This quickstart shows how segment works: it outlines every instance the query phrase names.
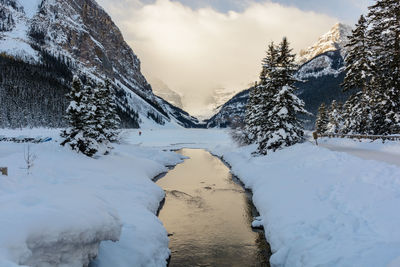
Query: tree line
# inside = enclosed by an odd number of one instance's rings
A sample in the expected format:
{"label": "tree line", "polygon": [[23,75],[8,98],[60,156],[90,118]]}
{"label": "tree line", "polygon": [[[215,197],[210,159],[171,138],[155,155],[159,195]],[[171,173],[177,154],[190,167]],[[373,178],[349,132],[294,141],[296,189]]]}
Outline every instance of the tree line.
{"label": "tree line", "polygon": [[[323,103],[319,109],[316,124],[316,130],[321,133],[367,134],[376,135],[388,135],[400,133],[400,5],[398,0],[378,0],[374,5],[370,6],[367,16],[362,15],[349,37],[348,52],[345,59],[346,67],[346,75],[342,85],[344,92],[356,89],[362,89],[361,91],[353,94],[343,105],[334,101],[329,109]],[[332,116],[332,110],[336,115]]]}

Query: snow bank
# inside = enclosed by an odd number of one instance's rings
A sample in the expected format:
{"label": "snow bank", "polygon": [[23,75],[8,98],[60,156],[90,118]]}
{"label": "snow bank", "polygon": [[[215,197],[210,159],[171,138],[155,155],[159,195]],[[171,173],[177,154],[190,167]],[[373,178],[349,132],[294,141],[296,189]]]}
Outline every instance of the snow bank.
{"label": "snow bank", "polygon": [[232,167],[232,171],[254,192],[253,200],[262,217],[267,238],[274,254],[271,259],[272,266],[387,266],[398,262],[400,247],[400,216],[397,210],[400,205],[400,168],[381,162],[364,160],[345,153],[334,152],[315,146],[310,143],[305,143],[276,152],[263,157],[252,157],[251,152],[255,150],[254,145],[224,153],[224,158]]}
{"label": "snow bank", "polygon": [[[235,147],[229,134],[229,130],[223,129],[181,129],[142,129],[127,133],[125,137],[126,142],[144,147],[155,147],[163,149],[198,148],[207,149],[211,151],[224,149],[228,148],[231,149]],[[143,133],[140,137],[138,133],[140,131]]]}
{"label": "snow bank", "polygon": [[322,138],[319,142],[321,146],[329,149],[333,151],[345,152],[358,157],[369,160],[374,160],[384,162],[394,165],[400,166],[400,142],[392,141],[388,141],[382,142],[382,140],[373,141],[365,139],[361,140],[357,140],[337,138]]}
{"label": "snow bank", "polygon": [[[261,214],[254,226],[262,223],[274,254],[271,259],[272,266],[358,266],[362,267],[375,266],[398,266],[400,253],[400,216],[396,210],[400,205],[400,168],[375,160],[367,160],[344,153],[334,152],[322,147],[317,147],[309,142],[292,147],[261,157],[253,157],[250,153],[256,150],[256,145],[239,148],[234,145],[227,132],[220,130],[164,130],[152,131],[148,129],[140,137],[136,131],[126,139],[141,147],[155,147],[162,149],[187,147],[208,149],[214,154],[221,156],[232,166],[232,172],[240,178],[253,192],[253,202]],[[381,143],[357,142],[345,140],[329,140],[333,146],[360,146],[375,153],[381,152],[397,154],[399,144],[394,142]]]}
{"label": "snow bank", "polygon": [[[31,151],[37,156],[29,176],[25,168],[24,154],[27,144],[20,144],[0,142],[0,165],[9,167],[9,176],[0,176],[0,266],[15,266],[19,264],[33,266],[82,266],[98,254],[99,243],[99,255],[95,263],[99,266],[164,266],[169,254],[167,233],[155,214],[164,195],[163,190],[151,181],[153,177],[166,170],[165,165],[173,165],[181,161],[180,155],[170,152],[164,152],[159,149],[143,148],[133,145],[117,145],[111,155],[92,159],[76,153],[58,145],[57,131],[51,130],[14,131],[0,130],[0,135],[15,136],[32,134],[36,132],[41,135],[53,137],[54,141],[30,146]],[[102,240],[111,240],[100,243]]]}
{"label": "snow bank", "polygon": [[[8,229],[0,232],[0,266],[15,266],[19,264],[31,264],[32,254],[39,255],[38,259],[48,256],[40,252],[66,247],[69,260],[90,254],[96,250],[96,241],[103,239],[114,240],[119,237],[119,242],[106,241],[100,244],[98,257],[94,266],[164,266],[169,253],[167,233],[155,214],[164,192],[149,179],[166,170],[164,166],[178,163],[182,160],[177,154],[163,150],[187,148],[203,148],[223,157],[232,166],[232,170],[253,192],[253,201],[261,215],[254,224],[262,224],[274,254],[271,259],[272,266],[398,266],[400,261],[400,216],[397,210],[400,205],[400,167],[375,160],[368,160],[316,146],[309,142],[281,150],[263,157],[252,157],[251,153],[257,146],[237,148],[232,142],[227,132],[221,130],[145,129],[140,137],[137,130],[124,132],[124,144],[117,146],[111,155],[95,160],[76,154],[53,142],[30,146],[37,156],[31,176],[25,174],[23,156],[24,144],[14,144],[0,143],[0,164],[9,166],[10,177],[0,176],[0,229]],[[319,142],[337,147],[344,146],[396,155],[400,150],[397,142],[380,143],[357,142],[340,139]],[[54,131],[41,130],[31,130],[28,135],[58,137]],[[85,245],[84,253],[78,254],[77,250],[68,250],[76,240]],[[0,135],[18,136],[23,134],[0,130]]]}

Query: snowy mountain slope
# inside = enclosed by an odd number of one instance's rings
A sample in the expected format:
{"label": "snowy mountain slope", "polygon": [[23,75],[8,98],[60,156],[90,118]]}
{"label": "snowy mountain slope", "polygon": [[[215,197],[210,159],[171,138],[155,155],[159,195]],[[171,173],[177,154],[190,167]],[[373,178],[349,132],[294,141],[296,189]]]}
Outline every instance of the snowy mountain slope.
{"label": "snowy mountain slope", "polygon": [[179,108],[183,108],[182,97],[180,94],[173,90],[168,87],[169,86],[159,79],[155,78],[151,78],[150,81],[151,82],[154,94],[162,98],[175,106]]}
{"label": "snowy mountain slope", "polygon": [[244,110],[245,110],[248,98],[248,90],[244,90],[236,95],[219,108],[219,111],[212,117],[207,121],[207,127],[210,128],[219,127],[223,128],[228,127],[235,127],[235,125],[239,126],[243,122],[244,118]]}
{"label": "snowy mountain slope", "polygon": [[[346,101],[353,92],[343,92],[341,87],[345,74],[344,60],[345,52],[343,47],[347,39],[342,37],[347,35],[351,28],[342,24],[336,24],[329,32],[320,38],[319,42],[308,50],[307,56],[316,55],[312,59],[307,61],[299,67],[295,75],[300,81],[295,84],[299,90],[295,93],[306,103],[306,109],[316,116],[319,105],[323,102],[329,104],[334,100],[341,102]],[[235,96],[221,107],[220,111],[207,121],[207,127],[227,127],[232,126],[232,122],[237,125],[243,123],[246,105],[248,97],[248,90],[245,90]],[[315,117],[307,118],[306,128],[312,129],[315,121]]]}
{"label": "snowy mountain slope", "polygon": [[[130,121],[129,126],[133,127],[150,120],[155,125],[169,124],[189,127],[197,125],[196,119],[192,118],[188,121],[182,122],[173,114],[168,113],[167,105],[153,94],[151,87],[141,72],[140,61],[124,40],[120,31],[105,11],[93,0],[0,0],[1,9],[0,18],[0,30],[0,52],[26,62],[42,65],[47,64],[45,54],[56,59],[57,63],[66,65],[72,73],[87,76],[95,79],[108,78],[112,80],[118,97],[118,102],[123,119]],[[69,86],[69,81],[66,76],[62,86]],[[5,92],[4,85],[2,94],[9,97]]]}
{"label": "snowy mountain slope", "polygon": [[326,52],[340,50],[342,54],[342,57],[344,57],[346,50],[345,46],[348,42],[348,37],[352,32],[352,27],[341,23],[336,23],[330,31],[320,37],[318,41],[313,45],[305,49],[300,51],[298,61],[301,64],[303,64],[319,55],[326,53]]}

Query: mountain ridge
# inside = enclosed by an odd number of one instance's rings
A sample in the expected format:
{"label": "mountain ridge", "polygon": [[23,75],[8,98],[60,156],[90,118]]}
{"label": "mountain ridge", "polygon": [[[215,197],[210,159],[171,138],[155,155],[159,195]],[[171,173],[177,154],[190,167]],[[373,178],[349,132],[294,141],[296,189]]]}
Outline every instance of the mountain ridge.
{"label": "mountain ridge", "polygon": [[[137,120],[136,127],[143,124],[150,125],[178,125],[186,127],[198,127],[198,120],[182,110],[173,108],[173,113],[169,103],[154,94],[151,86],[141,72],[140,61],[131,48],[124,40],[122,33],[102,7],[94,0],[0,0],[1,9],[4,14],[0,14],[0,21],[3,29],[0,33],[0,53],[14,57],[30,63],[45,64],[43,54],[47,54],[67,64],[73,74],[82,74],[96,80],[111,79],[114,88],[117,92],[117,102],[123,118]],[[4,85],[0,95],[10,98]],[[68,86],[70,82],[65,82],[62,86]]]}
{"label": "mountain ridge", "polygon": [[[350,29],[350,26],[338,23],[333,26],[332,29],[321,37],[316,44],[327,43],[330,45],[316,46],[311,46],[311,50],[308,51],[307,55],[317,55],[309,60],[305,60],[299,67],[294,76],[299,80],[295,85],[298,89],[295,93],[306,103],[306,109],[314,115],[313,117],[306,118],[305,128],[310,129],[314,128],[315,117],[317,113],[319,105],[324,101],[329,106],[333,99],[344,103],[353,92],[343,92],[341,87],[345,74],[345,57],[346,51],[343,46],[348,42],[346,38],[339,38]],[[219,112],[206,121],[207,127],[211,128],[218,127],[237,127],[243,125],[249,89],[245,89],[237,94],[223,105]],[[337,40],[337,43],[330,41]],[[332,50],[333,47],[337,49]]]}
{"label": "mountain ridge", "polygon": [[298,62],[301,65],[311,60],[317,56],[323,54],[327,52],[341,50],[343,59],[346,52],[345,46],[348,42],[348,37],[352,32],[352,27],[348,25],[339,22],[334,25],[329,31],[321,36],[316,43],[309,47],[300,51],[299,55]]}

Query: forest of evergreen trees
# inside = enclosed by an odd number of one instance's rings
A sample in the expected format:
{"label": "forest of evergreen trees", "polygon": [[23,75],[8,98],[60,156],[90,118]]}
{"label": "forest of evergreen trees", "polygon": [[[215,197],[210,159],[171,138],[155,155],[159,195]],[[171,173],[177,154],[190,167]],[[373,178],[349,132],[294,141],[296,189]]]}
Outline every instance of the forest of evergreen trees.
{"label": "forest of evergreen trees", "polygon": [[[76,68],[69,58],[62,55],[54,55],[42,50],[37,46],[32,47],[40,52],[41,63],[34,62],[30,62],[26,59],[21,59],[2,53],[0,57],[0,128],[48,127],[58,128],[67,126],[65,118],[68,103],[67,94],[69,93],[73,75],[72,70]],[[120,88],[114,87],[112,93],[118,96],[116,100],[119,104],[116,108],[117,112],[121,119],[121,127],[126,128],[139,128],[139,118],[138,113],[131,108],[123,108],[128,106],[126,93]],[[81,78],[84,82],[87,78],[82,76]]]}
{"label": "forest of evergreen trees", "polygon": [[346,75],[343,85],[344,92],[356,89],[363,89],[359,92],[355,93],[343,104],[334,102],[328,108],[324,104],[320,107],[316,123],[316,130],[320,133],[365,134],[378,135],[400,134],[400,6],[398,0],[378,0],[375,4],[369,7],[369,12],[366,17],[361,16],[349,39],[348,52],[346,59]]}
{"label": "forest of evergreen trees", "polygon": [[0,54],[0,96],[1,100],[0,111],[0,128],[38,127],[42,126],[57,127],[66,126],[63,117],[68,104],[65,96],[69,90],[69,82],[72,78],[72,74],[67,65],[56,57],[43,53],[43,64],[39,64],[29,63],[23,60],[12,57],[5,54]]}

